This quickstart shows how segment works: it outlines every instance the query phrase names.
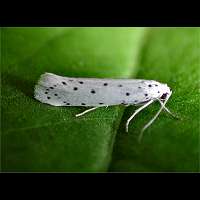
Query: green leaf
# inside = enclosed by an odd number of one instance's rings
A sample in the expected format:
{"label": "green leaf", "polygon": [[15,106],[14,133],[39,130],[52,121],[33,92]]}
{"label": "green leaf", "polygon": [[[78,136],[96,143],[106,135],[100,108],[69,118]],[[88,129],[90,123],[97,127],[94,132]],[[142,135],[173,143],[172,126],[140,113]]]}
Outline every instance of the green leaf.
{"label": "green leaf", "polygon": [[118,128],[123,109],[119,106],[108,108],[102,108],[79,119],[75,118],[75,114],[83,111],[83,108],[67,107],[55,107],[43,104],[37,101],[33,97],[34,85],[41,74],[45,72],[49,72],[64,76],[81,77],[98,77],[127,78],[136,72],[136,66],[138,54],[144,31],[144,28],[44,28],[3,28],[1,31],[2,66],[1,109],[1,125],[2,130],[1,143],[2,154],[1,161],[3,171],[107,171],[111,156],[115,135]]}
{"label": "green leaf", "polygon": [[146,35],[144,47],[142,47],[139,72],[137,78],[152,79],[167,83],[172,89],[173,93],[170,100],[168,101],[167,106],[171,111],[182,118],[182,120],[176,120],[164,112],[159,117],[148,130],[144,134],[141,144],[137,143],[137,138],[141,129],[153,116],[160,106],[156,103],[140,113],[132,122],[130,126],[130,131],[128,135],[124,133],[124,126],[129,116],[134,112],[134,108],[129,108],[125,111],[118,133],[114,149],[112,162],[110,167],[110,171],[148,171],[170,171],[174,172],[189,171],[195,172],[200,171],[199,161],[200,159],[200,139],[199,141],[200,128],[199,124],[200,120],[200,84],[199,80],[200,74],[199,67],[200,62],[199,58],[200,46],[200,28],[155,28]]}

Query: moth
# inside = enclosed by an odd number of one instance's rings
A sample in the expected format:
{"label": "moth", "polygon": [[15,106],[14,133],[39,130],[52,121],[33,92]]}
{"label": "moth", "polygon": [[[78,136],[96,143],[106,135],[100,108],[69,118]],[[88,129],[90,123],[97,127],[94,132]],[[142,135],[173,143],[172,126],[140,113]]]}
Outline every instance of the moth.
{"label": "moth", "polygon": [[132,105],[140,106],[132,115],[127,121],[126,126],[126,132],[128,132],[128,127],[130,122],[138,113],[151,104],[156,101],[160,102],[161,107],[154,117],[145,125],[141,132],[140,138],[142,137],[142,133],[153,123],[163,109],[169,113],[174,116],[165,105],[169,99],[172,94],[172,90],[165,84],[153,80],[131,79],[113,79],[91,78],[79,78],[65,77],[57,75],[50,73],[43,73],[35,87],[34,97],[41,102],[54,106],[76,106],[93,107],[88,109],[83,112],[76,115],[77,118],[83,115],[100,107],[119,105],[127,106]]}

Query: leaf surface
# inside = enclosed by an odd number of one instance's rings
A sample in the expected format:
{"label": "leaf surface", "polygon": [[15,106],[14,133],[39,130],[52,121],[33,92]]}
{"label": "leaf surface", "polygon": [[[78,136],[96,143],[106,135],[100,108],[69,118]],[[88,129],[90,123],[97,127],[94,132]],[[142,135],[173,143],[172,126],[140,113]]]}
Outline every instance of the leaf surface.
{"label": "leaf surface", "polygon": [[109,165],[115,136],[124,109],[120,107],[102,108],[80,118],[76,119],[74,115],[84,110],[84,108],[74,107],[55,107],[43,104],[37,101],[33,97],[34,86],[40,75],[45,72],[49,72],[64,76],[83,77],[92,77],[129,78],[136,70],[136,63],[144,32],[144,28],[50,28],[1,28],[2,68],[1,106],[2,152],[2,171],[82,171],[106,171]]}
{"label": "leaf surface", "polygon": [[159,108],[159,102],[150,106],[135,117],[130,126],[130,131],[128,135],[124,133],[124,128],[126,121],[130,115],[134,112],[134,108],[128,108],[125,112],[118,132],[114,149],[112,162],[110,167],[110,171],[128,171],[133,172],[137,171],[142,172],[146,171],[159,172],[167,171],[168,172],[178,172],[189,171],[196,172],[200,170],[200,107],[200,84],[199,80],[200,74],[200,61],[199,57],[200,47],[200,28],[156,28],[149,31],[146,36],[144,46],[142,47],[141,56],[139,63],[140,68],[136,78],[151,79],[166,83],[172,88],[173,93],[166,106],[174,113],[179,116],[182,120],[177,120],[173,118],[165,112],[161,113],[158,119],[145,131],[141,144],[137,143],[137,138],[142,128],[154,115]]}

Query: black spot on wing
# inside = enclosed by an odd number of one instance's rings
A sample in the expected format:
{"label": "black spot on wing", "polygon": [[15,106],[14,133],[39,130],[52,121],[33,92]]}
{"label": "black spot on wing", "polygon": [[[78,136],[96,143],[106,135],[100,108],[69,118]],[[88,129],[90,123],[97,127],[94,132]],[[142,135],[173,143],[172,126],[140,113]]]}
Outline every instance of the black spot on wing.
{"label": "black spot on wing", "polygon": [[96,92],[93,88],[91,91],[92,94],[95,94]]}
{"label": "black spot on wing", "polygon": [[62,102],[65,103],[63,104],[69,105],[71,104],[65,101]]}
{"label": "black spot on wing", "polygon": [[129,104],[124,101],[122,101],[121,105],[127,105]]}
{"label": "black spot on wing", "polygon": [[63,85],[67,85],[67,83],[63,81],[62,83]]}

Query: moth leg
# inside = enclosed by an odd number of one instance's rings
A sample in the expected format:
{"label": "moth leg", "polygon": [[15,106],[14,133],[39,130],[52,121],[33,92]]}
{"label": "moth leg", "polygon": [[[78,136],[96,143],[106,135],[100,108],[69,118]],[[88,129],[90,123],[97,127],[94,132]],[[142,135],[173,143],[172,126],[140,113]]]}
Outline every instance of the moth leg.
{"label": "moth leg", "polygon": [[94,107],[92,108],[91,108],[87,110],[85,110],[84,112],[74,115],[77,117],[79,117],[85,114],[98,108],[100,107]]}
{"label": "moth leg", "polygon": [[142,110],[152,103],[153,103],[153,100],[151,100],[136,110],[131,117],[127,120],[126,127],[126,132],[128,132],[128,126],[130,122],[135,116],[137,114]]}

